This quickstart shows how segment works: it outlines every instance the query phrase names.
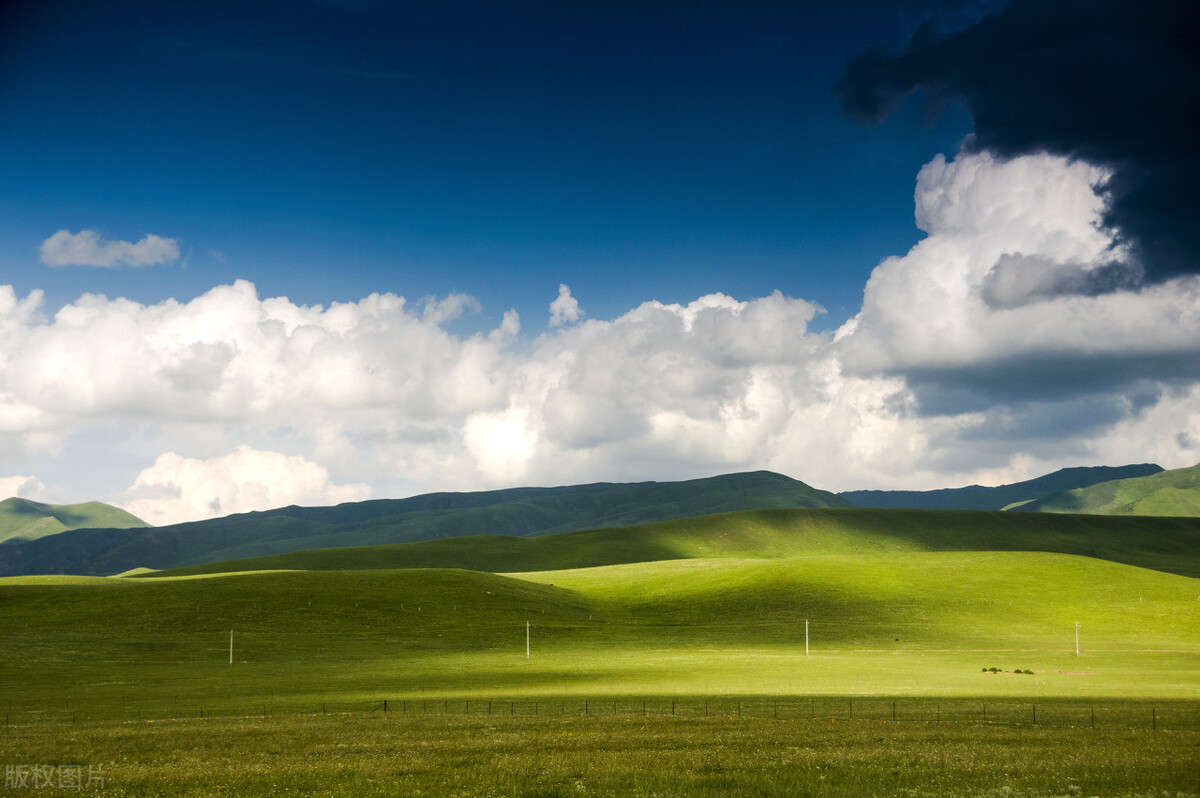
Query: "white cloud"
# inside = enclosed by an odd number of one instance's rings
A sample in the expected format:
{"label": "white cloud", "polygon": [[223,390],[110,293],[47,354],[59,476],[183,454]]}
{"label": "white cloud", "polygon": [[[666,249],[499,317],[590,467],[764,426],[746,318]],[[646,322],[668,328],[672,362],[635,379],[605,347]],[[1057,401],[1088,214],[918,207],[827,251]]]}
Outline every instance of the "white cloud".
{"label": "white cloud", "polygon": [[143,464],[172,451],[139,478],[132,501],[152,501],[163,518],[242,509],[228,479],[230,450],[249,445],[247,459],[303,455],[299,465],[261,470],[261,500],[284,503],[306,468],[327,469],[305,483],[312,503],[341,489],[371,484],[375,495],[603,480],[669,479],[770,467],[829,489],[869,487],[918,488],[1027,477],[1068,465],[1152,460],[1171,468],[1200,461],[1200,282],[1192,278],[1141,286],[1097,221],[1104,206],[1094,187],[1105,173],[1084,164],[1041,155],[1003,161],[982,154],[927,164],[916,183],[916,216],[929,235],[908,253],[879,263],[866,286],[861,311],[833,334],[808,331],[819,305],[778,293],[745,301],[715,293],[684,304],[644,303],[611,320],[586,319],[565,284],[551,307],[551,328],[536,338],[521,338],[518,315],[510,310],[495,329],[473,335],[451,333],[448,324],[480,303],[461,294],[411,304],[391,293],[326,307],[297,305],[284,297],[262,298],[248,281],[219,286],[188,302],[168,300],[151,305],[87,294],[46,319],[37,292],[23,299],[0,286],[0,442],[14,471],[30,453],[45,453],[34,471],[59,486],[71,477],[47,473],[42,464],[60,449],[64,470],[73,450],[120,429],[112,449]]}
{"label": "white cloud", "polygon": [[569,287],[564,284],[560,284],[557,298],[550,303],[550,327],[557,327],[578,322],[584,315],[577,300],[572,296]]}
{"label": "white cloud", "polygon": [[207,459],[186,458],[172,452],[159,456],[153,465],[140,473],[119,503],[124,509],[156,526],[253,511],[259,511],[290,505],[324,505],[366,500],[372,493],[366,484],[337,485],[332,483],[327,469],[303,457],[255,450],[247,446],[239,446],[231,453]]}
{"label": "white cloud", "polygon": [[84,230],[74,234],[65,229],[58,231],[43,242],[40,248],[41,261],[48,266],[87,266],[113,268],[124,266],[139,267],[171,262],[179,259],[180,255],[176,240],[148,234],[135,243],[124,241],[105,241],[96,230]]}
{"label": "white cloud", "polygon": [[[1044,384],[1019,386],[1032,391],[1069,390],[1077,375],[1069,368],[1060,369],[1059,377],[1027,368],[1028,364],[1090,363],[1093,380],[1107,371],[1113,386],[1135,377],[1171,377],[1181,358],[1200,356],[1200,279],[1189,277],[1145,288],[1132,285],[1137,271],[1121,265],[1122,251],[1099,225],[1104,202],[1095,189],[1106,173],[1085,163],[1039,154],[1002,162],[986,154],[962,155],[951,163],[940,157],[921,169],[916,190],[917,221],[930,235],[904,256],[886,260],[875,269],[865,289],[862,310],[838,334],[838,348],[846,366],[859,373],[893,373],[951,384],[985,378],[994,370],[1019,384],[1023,370]],[[1163,355],[1157,364],[1145,359]]]}
{"label": "white cloud", "polygon": [[31,476],[11,476],[7,477],[0,477],[0,499],[14,497],[30,499],[41,494],[44,490],[44,485],[38,478]]}

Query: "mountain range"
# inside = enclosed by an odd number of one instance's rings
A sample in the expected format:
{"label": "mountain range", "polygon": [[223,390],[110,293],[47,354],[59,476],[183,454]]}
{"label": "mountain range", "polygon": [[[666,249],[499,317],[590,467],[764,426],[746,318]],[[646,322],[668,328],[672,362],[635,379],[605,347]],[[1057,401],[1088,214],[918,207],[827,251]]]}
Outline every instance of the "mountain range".
{"label": "mountain range", "polygon": [[[748,510],[819,510],[845,514],[845,525],[905,526],[912,516],[875,517],[851,510],[854,506],[883,511],[924,510],[967,510],[1136,515],[1200,516],[1200,466],[1166,472],[1153,463],[1118,467],[1072,468],[1011,485],[924,491],[856,491],[834,494],[767,470],[677,482],[604,483],[548,488],[524,488],[466,493],[435,493],[397,500],[376,500],[325,507],[290,507],[154,528],[123,511],[98,503],[62,507],[13,498],[0,503],[0,576],[31,574],[109,575],[140,568],[173,569],[314,550],[360,548],[473,536],[537,537],[577,531],[627,527]],[[922,522],[955,529],[966,523],[993,524],[983,516],[952,520],[934,515]],[[267,560],[260,567],[298,567]],[[1035,535],[1021,521],[1022,536]]]}
{"label": "mountain range", "polygon": [[1066,468],[1031,480],[993,487],[975,485],[959,488],[922,491],[894,491],[860,490],[843,492],[838,495],[855,506],[879,508],[1004,510],[1014,505],[1033,501],[1050,495],[1087,487],[1100,483],[1141,477],[1162,472],[1163,468],[1154,464],[1137,464],[1117,467],[1084,467]]}

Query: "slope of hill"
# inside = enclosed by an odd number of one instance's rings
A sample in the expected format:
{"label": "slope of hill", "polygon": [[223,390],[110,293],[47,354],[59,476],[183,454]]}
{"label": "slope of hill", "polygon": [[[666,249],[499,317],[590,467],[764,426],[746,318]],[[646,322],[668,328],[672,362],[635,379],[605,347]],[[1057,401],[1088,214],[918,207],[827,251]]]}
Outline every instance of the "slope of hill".
{"label": "slope of hill", "polygon": [[290,507],[193,523],[131,531],[108,529],[79,530],[0,549],[0,576],[39,573],[114,574],[137,567],[168,568],[317,548],[386,544],[483,534],[503,534],[523,537],[610,526],[621,526],[745,509],[835,507],[849,504],[835,495],[778,474],[763,471],[670,483],[597,484],[555,488],[526,488],[475,493],[439,493],[399,500],[381,500],[317,508]]}
{"label": "slope of hill", "polygon": [[98,502],[69,505],[52,505],[14,497],[0,501],[0,542],[14,545],[18,541],[29,541],[57,534],[67,530],[94,527],[103,527],[124,529],[149,527],[147,523],[127,512],[118,508]]}
{"label": "slope of hill", "polygon": [[1200,518],[1112,518],[1097,516],[1019,514],[991,511],[878,510],[853,508],[748,511],[689,518],[653,524],[527,538],[496,536],[442,539],[408,544],[311,550],[179,569],[149,576],[276,570],[458,568],[494,572],[527,572],[694,558],[776,558],[939,551],[1035,551],[1074,554],[1200,578]]}
{"label": "slope of hill", "polygon": [[878,508],[1001,510],[1015,504],[1108,481],[1143,476],[1161,472],[1162,468],[1152,463],[1116,467],[1086,467],[1068,468],[1027,481],[994,487],[970,486],[961,488],[923,491],[889,491],[863,490],[844,492],[837,495],[856,506]]}
{"label": "slope of hill", "polygon": [[1056,493],[1013,509],[1032,512],[1149,516],[1200,516],[1200,465],[1161,472],[1153,475],[1109,481],[1087,487]]}
{"label": "slope of hill", "polygon": [[[273,707],[286,700],[309,711],[327,695],[379,704],[379,698],[551,696],[722,694],[776,690],[795,694],[931,690],[935,693],[1071,695],[1137,690],[1177,697],[1200,695],[1194,675],[1200,644],[1200,610],[1195,579],[1069,555],[1032,552],[907,552],[885,554],[829,555],[768,560],[699,559],[505,576],[445,569],[252,573],[201,578],[104,579],[81,577],[29,577],[0,580],[6,630],[0,670],[16,691],[21,716],[61,717],[65,684],[88,713],[130,718],[141,707],[200,715],[199,707]],[[979,669],[994,665],[1039,669],[1038,679],[994,678]],[[1085,629],[1086,668],[1071,656],[1075,620]],[[805,658],[805,619],[810,619],[814,658]],[[533,659],[525,658],[526,622],[532,624]],[[228,665],[230,630],[236,630],[233,668]]]}

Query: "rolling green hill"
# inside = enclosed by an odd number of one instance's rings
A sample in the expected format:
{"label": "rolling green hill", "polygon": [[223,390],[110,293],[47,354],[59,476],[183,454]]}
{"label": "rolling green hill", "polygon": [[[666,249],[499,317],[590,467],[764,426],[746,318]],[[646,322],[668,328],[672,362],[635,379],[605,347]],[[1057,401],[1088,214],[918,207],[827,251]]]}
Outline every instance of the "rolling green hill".
{"label": "rolling green hill", "polygon": [[975,485],[961,488],[920,491],[892,491],[864,490],[844,492],[838,494],[856,506],[878,508],[999,510],[1054,494],[1113,480],[1144,476],[1162,471],[1162,467],[1152,464],[1139,464],[1116,467],[1084,467],[1068,468],[1027,481],[994,487]]}
{"label": "rolling green hill", "polygon": [[777,473],[757,472],[670,483],[597,484],[556,488],[529,488],[473,493],[439,493],[399,500],[381,500],[317,508],[290,507],[199,522],[139,530],[92,529],[67,532],[51,538],[0,548],[0,576],[40,573],[113,574],[140,567],[161,569],[317,548],[386,544],[483,534],[502,534],[524,537],[600,527],[619,526],[746,509],[848,506],[843,499]]}
{"label": "rolling green hill", "polygon": [[1200,516],[1200,464],[1194,467],[1165,471],[1147,476],[1110,481],[1084,488],[1054,494],[1013,509],[1029,512],[1070,513],[1134,516]]}
{"label": "rolling green hill", "polygon": [[67,530],[94,527],[103,527],[124,529],[149,527],[144,521],[121,509],[98,502],[69,505],[51,505],[14,497],[0,501],[0,542],[13,544],[17,541],[29,541],[57,534]]}
{"label": "rolling green hill", "polygon": [[166,574],[194,574],[277,569],[325,570],[330,569],[461,568],[494,572],[538,571],[693,558],[780,558],[838,554],[879,554],[932,551],[1038,551],[1081,555],[1200,578],[1200,519],[1166,518],[1118,518],[972,511],[881,510],[851,509],[767,510],[721,514],[642,525],[527,538],[496,536],[444,539],[407,544],[313,550],[177,569]]}
{"label": "rolling green hill", "polygon": [[[1200,606],[1195,579],[1077,556],[1032,552],[910,552],[767,559],[709,558],[506,575],[444,569],[276,572],[134,579],[41,576],[0,579],[5,631],[0,668],[18,712],[61,718],[63,698],[93,714],[130,718],[139,706],[177,714],[243,706],[312,706],[330,698],[378,703],[378,697],[769,694],[923,691],[941,695],[1125,695],[1200,696],[1195,670],[1200,651]],[[984,667],[1037,669],[1037,677],[980,675]],[[1075,621],[1084,629],[1084,665],[1072,655]],[[530,623],[532,658],[525,658],[525,623]],[[803,656],[807,620],[814,658]],[[228,663],[230,630],[234,633],[234,665]]]}

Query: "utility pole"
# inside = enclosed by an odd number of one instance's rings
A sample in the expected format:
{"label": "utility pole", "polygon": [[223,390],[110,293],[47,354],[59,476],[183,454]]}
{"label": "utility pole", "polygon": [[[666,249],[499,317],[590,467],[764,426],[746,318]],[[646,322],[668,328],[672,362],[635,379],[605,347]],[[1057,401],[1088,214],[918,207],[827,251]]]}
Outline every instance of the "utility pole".
{"label": "utility pole", "polygon": [[805,621],[805,651],[806,657],[809,656],[809,621],[807,618]]}
{"label": "utility pole", "polygon": [[530,622],[527,621],[526,627],[527,659],[531,658],[530,657]]}
{"label": "utility pole", "polygon": [[1077,620],[1075,623],[1074,621],[1075,637],[1075,656],[1079,657],[1080,653],[1079,648],[1079,634],[1080,624]]}

